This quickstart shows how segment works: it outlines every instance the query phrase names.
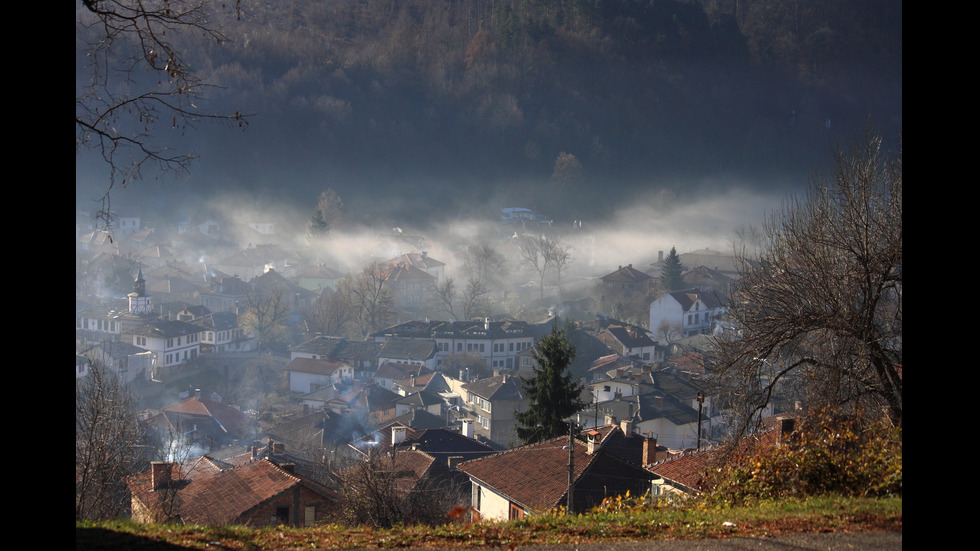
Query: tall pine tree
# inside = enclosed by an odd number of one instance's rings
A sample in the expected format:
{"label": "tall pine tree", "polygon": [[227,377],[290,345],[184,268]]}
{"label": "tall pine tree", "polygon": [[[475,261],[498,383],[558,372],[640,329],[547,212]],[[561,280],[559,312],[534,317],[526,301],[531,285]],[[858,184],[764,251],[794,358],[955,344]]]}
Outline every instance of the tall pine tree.
{"label": "tall pine tree", "polygon": [[581,399],[581,383],[573,379],[567,371],[576,354],[575,346],[569,341],[566,327],[559,330],[557,322],[553,324],[551,333],[540,340],[532,351],[532,355],[536,362],[535,373],[531,378],[522,380],[522,388],[530,403],[527,411],[515,413],[517,435],[525,445],[568,434],[568,425],[565,420],[579,411],[585,406]]}
{"label": "tall pine tree", "polygon": [[671,250],[664,262],[661,274],[661,284],[664,291],[674,291],[680,289],[683,285],[682,275],[683,271],[683,267],[681,263],[675,247],[672,246]]}

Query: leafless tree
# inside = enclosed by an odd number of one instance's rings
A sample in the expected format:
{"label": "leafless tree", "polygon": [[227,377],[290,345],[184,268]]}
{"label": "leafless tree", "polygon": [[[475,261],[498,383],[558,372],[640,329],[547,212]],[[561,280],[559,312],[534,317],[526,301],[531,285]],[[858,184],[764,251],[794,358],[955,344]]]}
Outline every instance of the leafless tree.
{"label": "leafless tree", "polygon": [[351,300],[361,326],[362,334],[367,334],[381,329],[390,322],[394,306],[393,298],[387,284],[388,279],[391,274],[391,270],[377,263],[372,263],[355,277],[343,279],[340,285],[345,296],[349,296]]}
{"label": "leafless tree", "polygon": [[104,363],[93,358],[87,375],[76,382],[76,520],[95,520],[116,518],[128,509],[128,496],[124,479],[146,465],[151,453],[146,433],[138,419],[139,407],[137,398]]}
{"label": "leafless tree", "polygon": [[569,248],[562,245],[560,238],[555,238],[547,241],[543,250],[547,260],[555,274],[559,293],[562,291],[561,280],[562,275],[573,261],[573,258]]}
{"label": "leafless tree", "polygon": [[479,317],[489,315],[491,306],[488,299],[489,291],[483,282],[475,279],[470,279],[467,283],[463,296],[463,314],[465,319],[470,320]]}
{"label": "leafless tree", "polygon": [[783,383],[803,393],[809,407],[851,408],[869,413],[880,412],[898,426],[902,425],[902,150],[890,155],[883,151],[881,139],[869,131],[862,141],[847,149],[839,148],[830,174],[813,178],[807,196],[790,201],[768,219],[763,230],[763,242],[758,267],[745,269],[734,293],[730,315],[738,335],[721,339],[719,353],[720,367],[715,375],[722,388],[731,389],[731,404],[738,411],[741,429],[771,403]]}
{"label": "leafless tree", "polygon": [[457,319],[457,307],[461,307],[461,311],[464,319],[468,320],[487,315],[490,309],[489,301],[487,299],[489,292],[484,283],[475,279],[469,279],[461,295],[457,290],[455,280],[451,277],[446,277],[444,281],[436,285],[435,298],[439,309],[445,312],[453,319]]}
{"label": "leafless tree", "polygon": [[76,8],[76,39],[84,56],[77,75],[84,75],[76,85],[76,152],[85,149],[96,150],[110,167],[110,181],[103,197],[100,217],[108,226],[111,216],[109,200],[110,192],[116,183],[126,184],[141,177],[144,166],[153,164],[161,171],[186,172],[195,155],[188,152],[176,152],[157,142],[154,131],[160,124],[183,131],[200,121],[222,121],[245,127],[248,121],[241,113],[222,114],[202,111],[197,104],[204,101],[202,91],[208,87],[190,67],[184,54],[189,46],[182,39],[202,37],[209,42],[220,44],[227,40],[210,19],[211,3],[205,0],[82,0]]}
{"label": "leafless tree", "polygon": [[240,323],[245,332],[255,332],[261,346],[266,348],[278,345],[286,341],[287,333],[287,328],[286,324],[292,308],[283,290],[277,287],[267,292],[251,292],[246,295],[246,310],[240,317]]}
{"label": "leafless tree", "polygon": [[543,289],[546,276],[550,267],[548,251],[550,247],[550,239],[543,235],[539,237],[533,236],[526,236],[521,239],[519,248],[523,264],[537,274],[539,288],[540,298],[544,299],[544,294]]}
{"label": "leafless tree", "polygon": [[397,448],[388,453],[375,453],[371,451],[366,459],[356,459],[348,462],[346,467],[337,472],[335,478],[344,499],[340,520],[346,524],[355,526],[390,527],[397,524],[420,524],[435,525],[447,522],[447,514],[455,507],[468,504],[469,492],[461,491],[461,485],[452,481],[446,468],[441,470],[432,465],[423,473],[416,472],[408,461],[407,452],[397,452]]}
{"label": "leafless tree", "polygon": [[500,279],[506,268],[506,258],[488,243],[482,243],[469,247],[464,257],[462,269],[469,279],[478,281],[489,287],[494,287],[500,284]]}
{"label": "leafless tree", "polygon": [[533,270],[538,277],[540,297],[544,299],[544,283],[549,272],[553,271],[556,275],[560,291],[561,274],[566,270],[572,259],[569,249],[562,245],[559,238],[553,238],[546,235],[538,236],[525,236],[520,243],[519,248],[523,264]]}
{"label": "leafless tree", "polygon": [[437,304],[437,309],[444,311],[452,319],[458,319],[455,311],[455,307],[457,292],[455,281],[451,276],[448,276],[440,282],[436,284],[435,289],[434,298]]}
{"label": "leafless tree", "polygon": [[354,309],[350,297],[344,295],[339,291],[325,289],[309,309],[306,316],[309,331],[318,334],[332,336],[348,336],[348,330],[353,324]]}

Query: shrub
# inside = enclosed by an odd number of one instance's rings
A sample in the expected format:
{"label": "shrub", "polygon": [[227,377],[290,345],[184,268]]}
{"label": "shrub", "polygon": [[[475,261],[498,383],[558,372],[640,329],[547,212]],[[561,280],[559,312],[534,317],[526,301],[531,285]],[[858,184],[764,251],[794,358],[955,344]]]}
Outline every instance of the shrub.
{"label": "shrub", "polygon": [[710,499],[734,504],[747,499],[771,499],[789,497],[807,497],[819,495],[838,495],[850,497],[873,497],[902,494],[902,445],[900,429],[891,428],[880,422],[863,422],[859,416],[849,417],[822,414],[807,420],[790,441],[744,453],[734,453],[711,476]]}

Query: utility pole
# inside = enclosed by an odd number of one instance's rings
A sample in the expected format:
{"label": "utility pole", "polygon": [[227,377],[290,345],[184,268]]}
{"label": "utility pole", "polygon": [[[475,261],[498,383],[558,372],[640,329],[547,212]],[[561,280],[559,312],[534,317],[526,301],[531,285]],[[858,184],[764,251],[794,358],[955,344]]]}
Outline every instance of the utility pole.
{"label": "utility pole", "polygon": [[568,478],[567,501],[567,506],[566,515],[573,515],[573,492],[574,462],[573,458],[574,450],[574,439],[573,435],[574,427],[574,422],[569,421],[569,441],[568,448],[569,452],[568,467]]}
{"label": "utility pole", "polygon": [[697,443],[697,450],[700,451],[701,435],[702,416],[704,397],[703,393],[699,390],[697,393],[696,398],[699,405],[698,414],[698,420]]}

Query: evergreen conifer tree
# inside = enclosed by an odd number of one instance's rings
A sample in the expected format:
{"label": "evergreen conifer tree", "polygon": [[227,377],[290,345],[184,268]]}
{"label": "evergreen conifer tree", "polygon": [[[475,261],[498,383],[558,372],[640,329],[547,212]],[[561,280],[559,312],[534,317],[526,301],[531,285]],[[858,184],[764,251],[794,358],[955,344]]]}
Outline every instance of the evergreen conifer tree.
{"label": "evergreen conifer tree", "polygon": [[674,291],[680,289],[683,285],[682,275],[683,267],[681,263],[675,247],[672,246],[671,250],[664,262],[661,275],[661,285],[665,291]]}
{"label": "evergreen conifer tree", "polygon": [[526,411],[514,413],[517,422],[516,433],[525,445],[568,434],[568,425],[565,420],[579,411],[586,405],[581,401],[581,384],[573,378],[567,371],[576,354],[575,346],[569,340],[566,328],[559,329],[556,322],[550,334],[542,338],[532,351],[536,364],[534,377],[522,380],[522,389],[529,400],[529,406]]}

